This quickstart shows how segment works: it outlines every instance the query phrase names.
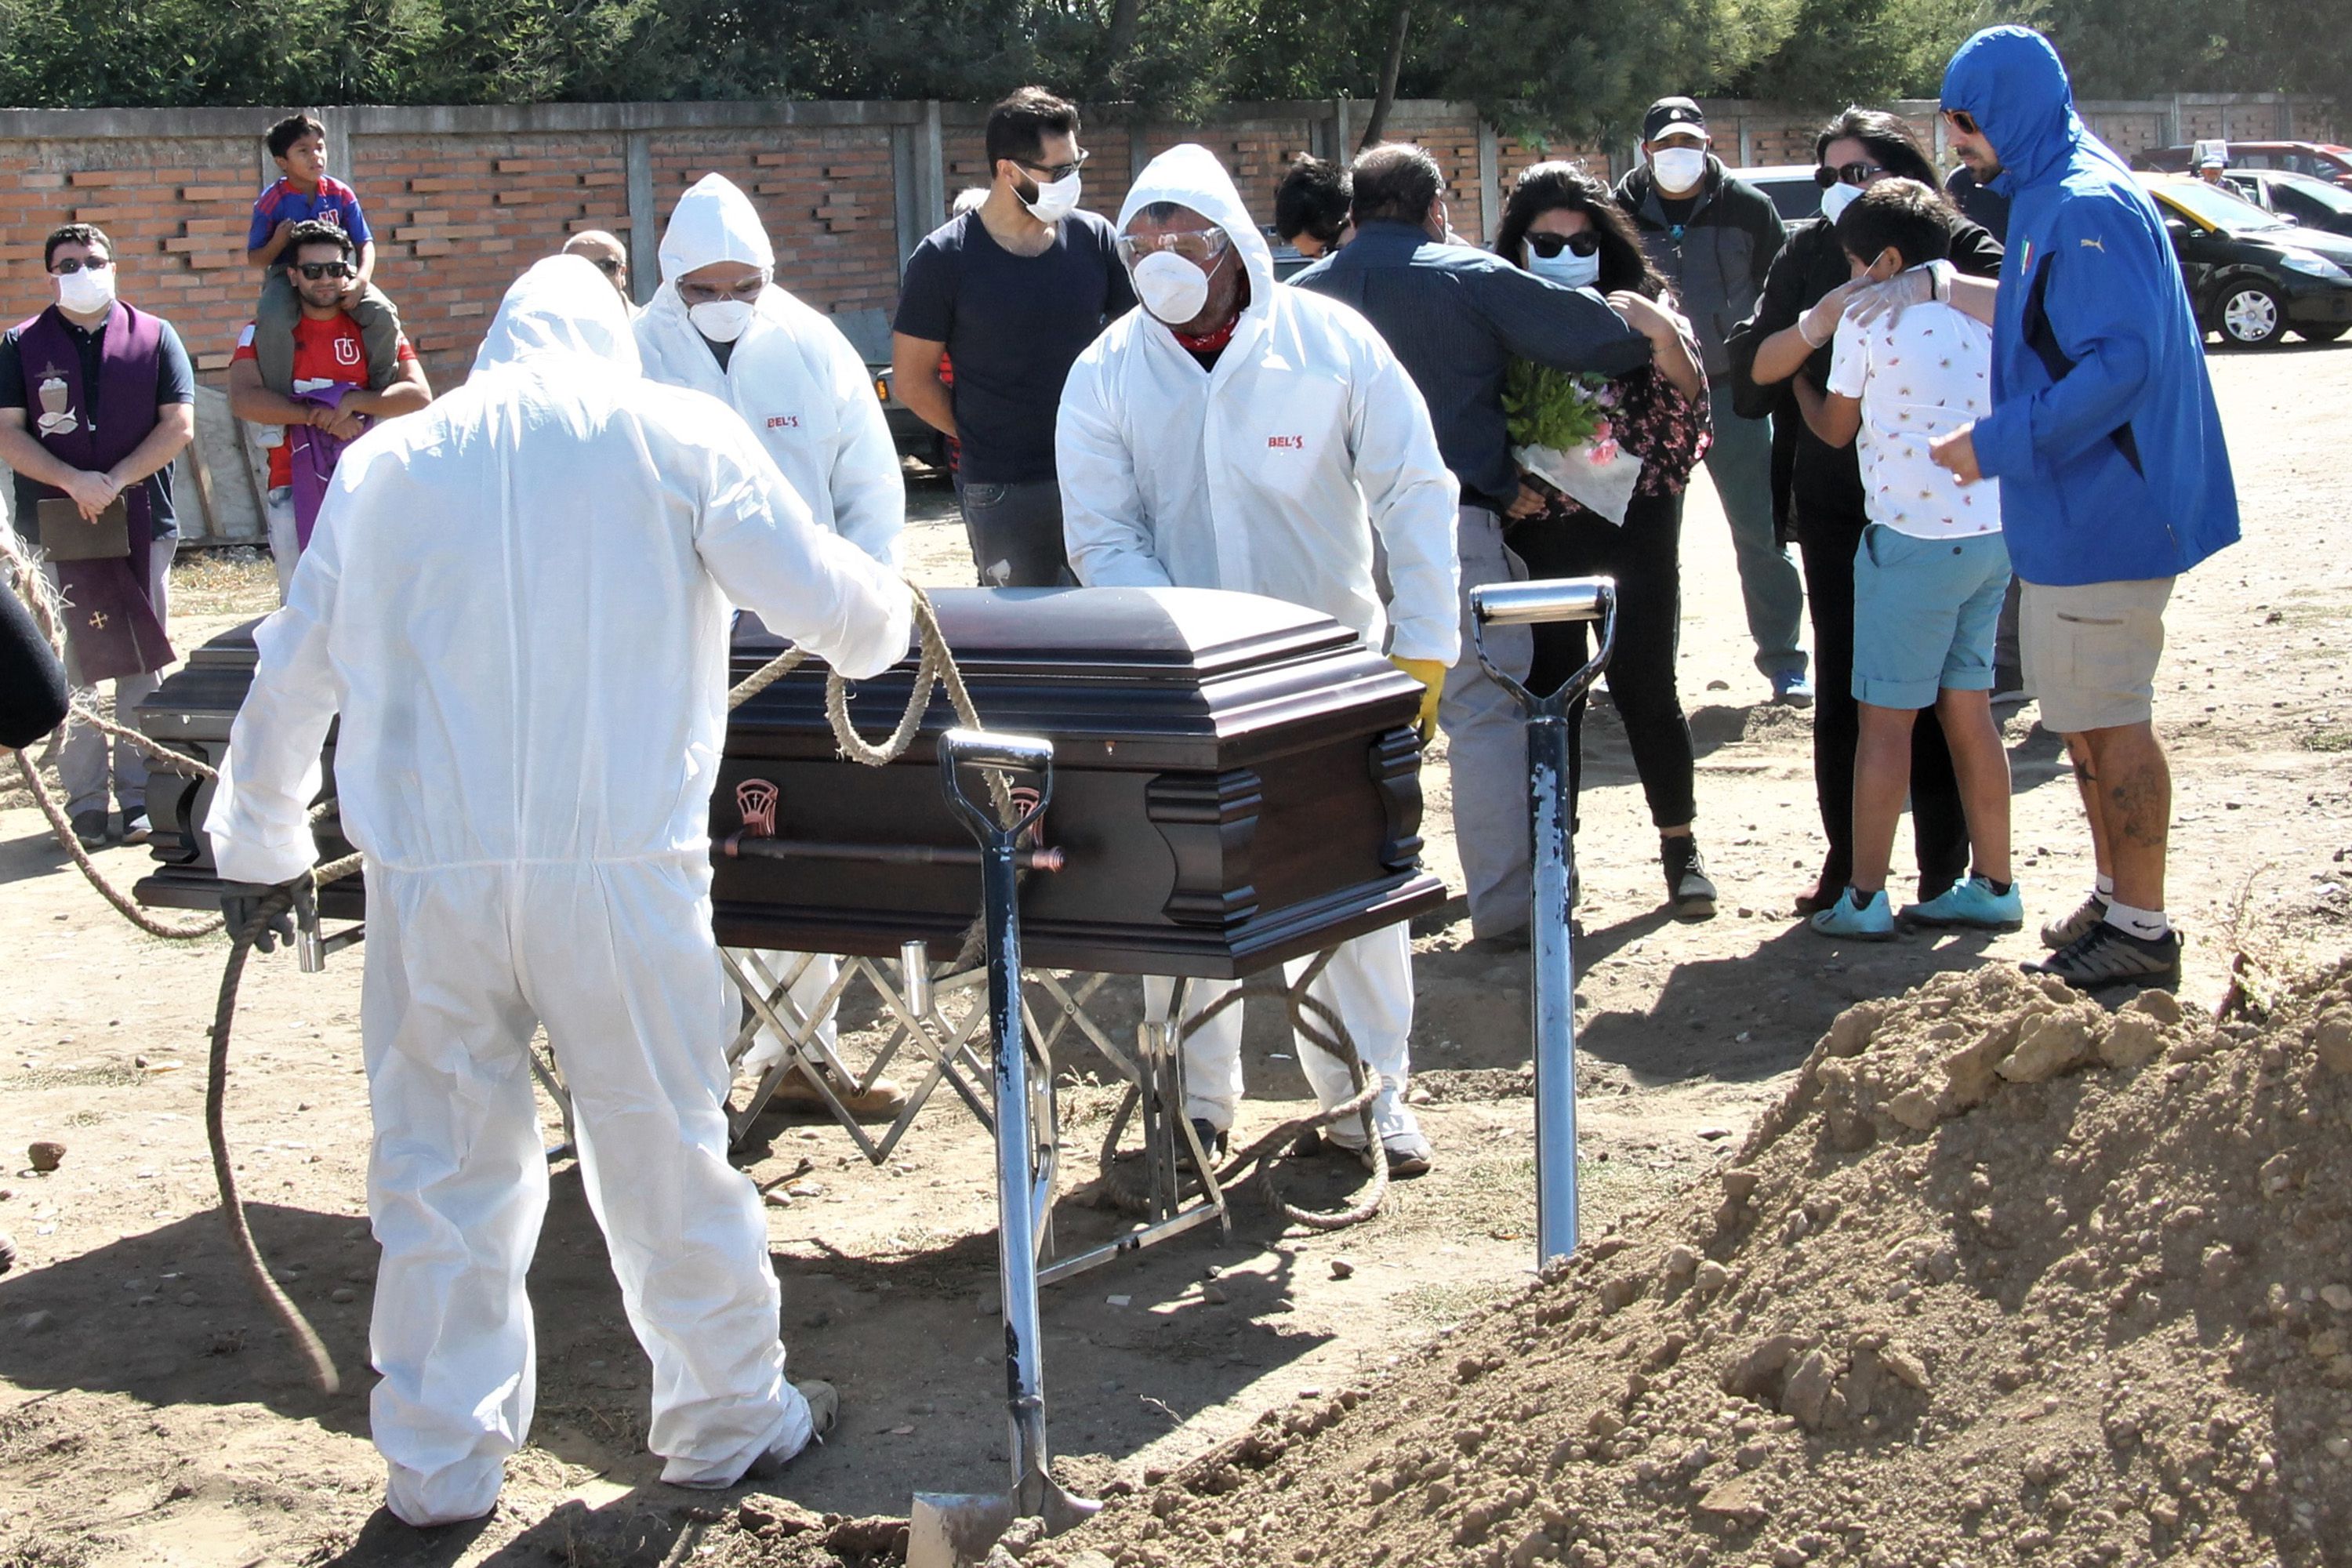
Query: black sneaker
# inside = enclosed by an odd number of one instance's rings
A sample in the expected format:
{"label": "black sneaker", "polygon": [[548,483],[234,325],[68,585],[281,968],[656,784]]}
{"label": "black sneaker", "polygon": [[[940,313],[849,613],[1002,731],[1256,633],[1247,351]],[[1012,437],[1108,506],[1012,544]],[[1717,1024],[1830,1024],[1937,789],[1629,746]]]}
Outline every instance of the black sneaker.
{"label": "black sneaker", "polygon": [[2053,975],[2078,988],[2087,990],[2119,984],[2177,979],[2179,973],[2181,945],[2178,932],[2168,931],[2161,939],[2140,939],[2103,920],[2070,943],[2040,963],[2021,965],[2026,973]]}
{"label": "black sneaker", "polygon": [[1675,919],[1686,921],[1711,920],[1717,913],[1717,889],[1706,874],[1702,855],[1694,837],[1664,837],[1661,841],[1661,862]]}
{"label": "black sneaker", "polygon": [[2045,923],[2041,930],[2041,939],[2045,946],[2053,950],[2064,948],[2078,941],[2090,931],[2105,921],[2108,908],[2107,900],[2094,892],[2066,916]]}
{"label": "black sneaker", "polygon": [[109,837],[110,824],[107,812],[101,809],[93,809],[73,814],[71,820],[72,832],[84,849],[96,849],[104,847]]}

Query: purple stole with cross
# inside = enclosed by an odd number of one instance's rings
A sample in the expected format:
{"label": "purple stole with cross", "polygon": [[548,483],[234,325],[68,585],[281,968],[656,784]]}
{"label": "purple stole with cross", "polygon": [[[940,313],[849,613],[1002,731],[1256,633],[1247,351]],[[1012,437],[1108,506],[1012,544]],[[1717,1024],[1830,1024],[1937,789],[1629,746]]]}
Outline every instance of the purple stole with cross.
{"label": "purple stole with cross", "polygon": [[[27,395],[28,431],[53,457],[77,469],[101,473],[136,449],[155,426],[163,325],[160,318],[116,302],[105,324],[96,397],[83,384],[81,349],[54,305],[21,327],[18,346]],[[121,492],[128,514],[129,554],[126,559],[55,563],[66,610],[68,650],[76,678],[84,683],[163,669],[176,658],[148,592],[152,526],[151,486],[142,480]],[[43,499],[64,498],[65,492],[36,485]]]}

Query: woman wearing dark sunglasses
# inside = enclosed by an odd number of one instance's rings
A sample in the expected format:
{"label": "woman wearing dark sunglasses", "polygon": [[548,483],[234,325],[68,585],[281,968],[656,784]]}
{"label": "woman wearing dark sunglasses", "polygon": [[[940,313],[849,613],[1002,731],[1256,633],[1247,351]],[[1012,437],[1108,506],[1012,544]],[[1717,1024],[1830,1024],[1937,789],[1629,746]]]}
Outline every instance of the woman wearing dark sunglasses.
{"label": "woman wearing dark sunglasses", "polygon": [[[1853,776],[1860,715],[1851,689],[1853,626],[1853,560],[1868,521],[1856,450],[1828,447],[1803,426],[1799,400],[1818,397],[1831,363],[1832,334],[1852,289],[1849,265],[1833,231],[1834,217],[1853,195],[1886,175],[1912,178],[1940,191],[1943,183],[1911,129],[1892,113],[1850,106],[1823,127],[1816,141],[1816,181],[1823,192],[1823,216],[1797,227],[1769,274],[1756,314],[1728,337],[1735,406],[1746,417],[1770,416],[1797,426],[1792,503],[1814,637],[1817,701],[1812,718],[1817,799],[1828,848],[1819,879],[1796,899],[1797,912],[1807,915],[1835,900],[1851,877]],[[1968,871],[1968,828],[1943,732],[1929,713],[1914,729],[1911,795],[1921,900],[1932,900]],[[1963,274],[1996,277],[2002,247],[1986,230],[1955,214],[1950,261]]]}
{"label": "woman wearing dark sunglasses", "polygon": [[[1608,574],[1619,584],[1619,632],[1607,679],[1661,842],[1668,896],[1677,918],[1699,921],[1714,914],[1717,896],[1695,837],[1694,746],[1675,682],[1679,617],[1679,542],[1685,486],[1708,442],[1706,383],[1687,325],[1673,308],[1665,282],[1648,262],[1629,220],[1604,182],[1570,164],[1554,162],[1529,167],[1515,184],[1495,246],[1498,255],[1552,282],[1596,289],[1654,344],[1654,363],[1617,381],[1610,422],[1619,445],[1643,458],[1643,469],[1621,525],[1597,515],[1532,474],[1526,475],[1506,541],[1535,578]],[[1586,627],[1579,622],[1536,626],[1530,690],[1555,690],[1587,658]],[[1571,821],[1580,778],[1580,742],[1570,749]],[[1572,735],[1581,729],[1582,701],[1570,712]]]}

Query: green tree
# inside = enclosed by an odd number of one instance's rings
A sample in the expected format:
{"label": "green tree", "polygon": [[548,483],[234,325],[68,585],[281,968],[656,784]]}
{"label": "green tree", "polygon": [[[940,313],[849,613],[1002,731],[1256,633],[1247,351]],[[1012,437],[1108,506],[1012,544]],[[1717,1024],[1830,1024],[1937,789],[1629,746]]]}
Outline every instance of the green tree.
{"label": "green tree", "polygon": [[2079,93],[2095,97],[2136,97],[2175,91],[2295,91],[2337,98],[2352,81],[2352,32],[2340,7],[2314,6],[2304,0],[2201,0],[2192,5],[2161,5],[2149,0],[2045,0],[2042,23],[2066,59]]}
{"label": "green tree", "polygon": [[1834,110],[1848,103],[1882,104],[1896,99],[1936,96],[1943,70],[1956,47],[1979,27],[2007,17],[1980,0],[1806,0],[1787,41],[1738,77],[1735,89],[1738,95]]}

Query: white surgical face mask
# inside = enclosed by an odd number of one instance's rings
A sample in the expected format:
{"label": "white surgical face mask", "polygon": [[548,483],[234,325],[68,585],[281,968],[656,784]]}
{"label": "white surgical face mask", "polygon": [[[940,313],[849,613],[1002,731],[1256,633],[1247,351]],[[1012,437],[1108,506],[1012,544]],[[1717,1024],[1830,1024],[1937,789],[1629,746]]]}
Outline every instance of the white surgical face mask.
{"label": "white surgical face mask", "polygon": [[1530,249],[1528,253],[1528,269],[1536,276],[1571,288],[1587,288],[1594,286],[1599,277],[1601,259],[1597,249],[1590,256],[1579,256],[1571,249],[1564,247],[1552,258],[1545,258]]}
{"label": "white surgical face mask", "polygon": [[695,329],[709,341],[730,343],[740,338],[751,323],[756,309],[752,304],[740,300],[727,299],[692,305],[688,311]]}
{"label": "white surgical face mask", "polygon": [[116,297],[115,268],[110,266],[95,269],[85,267],[74,272],[56,276],[58,301],[65,310],[80,314],[92,314],[110,307]]}
{"label": "white surgical face mask", "polygon": [[1823,191],[1820,202],[1820,210],[1824,219],[1833,226],[1846,207],[1862,194],[1860,187],[1841,182]]}
{"label": "white surgical face mask", "polygon": [[1139,300],[1150,313],[1172,328],[1192,321],[1206,308],[1209,296],[1209,276],[1193,263],[1170,252],[1156,251],[1143,257],[1132,268],[1132,280]]}
{"label": "white surgical face mask", "polygon": [[1650,155],[1658,185],[1663,192],[1680,193],[1688,191],[1700,184],[1707,171],[1707,154],[1703,148],[1675,148],[1660,149]]}
{"label": "white surgical face mask", "polygon": [[1074,172],[1063,179],[1037,184],[1034,199],[1024,198],[1024,204],[1034,216],[1043,223],[1055,224],[1076,207],[1081,193],[1081,175]]}

